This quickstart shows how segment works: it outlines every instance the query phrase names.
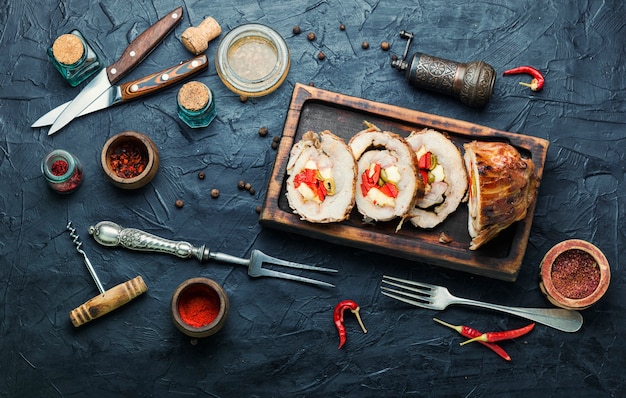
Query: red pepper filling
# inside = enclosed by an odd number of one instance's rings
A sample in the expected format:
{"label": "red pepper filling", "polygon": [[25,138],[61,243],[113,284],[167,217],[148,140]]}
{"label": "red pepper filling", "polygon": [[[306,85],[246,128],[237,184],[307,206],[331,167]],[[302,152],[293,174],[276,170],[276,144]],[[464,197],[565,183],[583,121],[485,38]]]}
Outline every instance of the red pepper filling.
{"label": "red pepper filling", "polygon": [[427,152],[423,155],[422,155],[418,161],[419,172],[422,178],[423,184],[429,184],[429,177],[428,175],[429,171],[433,169],[435,165],[432,164],[432,152]]}
{"label": "red pepper filling", "polygon": [[322,180],[317,177],[318,175],[317,170],[313,169],[305,169],[294,177],[294,185],[296,189],[303,183],[311,189],[315,195],[320,201],[324,201],[327,194],[327,191],[324,185]]}
{"label": "red pepper filling", "polygon": [[368,193],[371,189],[375,187],[388,197],[397,198],[399,191],[396,185],[390,182],[387,182],[381,179],[381,166],[378,164],[374,164],[374,172],[370,178],[370,168],[363,172],[361,178],[361,190],[363,197],[366,197]]}

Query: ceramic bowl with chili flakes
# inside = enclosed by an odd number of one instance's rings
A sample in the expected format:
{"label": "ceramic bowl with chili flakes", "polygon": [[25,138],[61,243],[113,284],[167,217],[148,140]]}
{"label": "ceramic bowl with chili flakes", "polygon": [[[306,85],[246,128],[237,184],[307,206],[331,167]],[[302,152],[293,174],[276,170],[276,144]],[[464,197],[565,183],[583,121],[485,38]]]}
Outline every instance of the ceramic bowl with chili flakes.
{"label": "ceramic bowl with chili flakes", "polygon": [[159,164],[159,156],[157,147],[151,139],[146,135],[142,133],[131,131],[126,131],[118,134],[107,140],[103,147],[101,154],[101,162],[104,173],[115,186],[124,189],[136,189],[142,187],[150,182],[157,173]]}
{"label": "ceramic bowl with chili flakes", "polygon": [[607,291],[610,280],[610,268],[607,260],[603,253],[594,245],[583,240],[571,239],[559,243],[549,250],[542,261],[540,271],[540,289],[551,303],[562,308],[573,310],[580,310],[588,308],[599,300]]}
{"label": "ceramic bowl with chili flakes", "polygon": [[173,322],[177,329],[193,339],[209,337],[221,330],[225,323],[229,313],[230,306],[228,297],[222,286],[213,280],[203,277],[189,278],[181,283],[173,293],[170,304],[170,311]]}

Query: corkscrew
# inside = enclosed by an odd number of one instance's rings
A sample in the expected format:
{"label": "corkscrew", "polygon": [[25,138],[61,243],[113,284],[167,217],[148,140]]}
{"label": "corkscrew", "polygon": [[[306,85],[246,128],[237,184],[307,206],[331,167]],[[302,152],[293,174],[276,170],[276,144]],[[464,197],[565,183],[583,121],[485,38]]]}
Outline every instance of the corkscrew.
{"label": "corkscrew", "polygon": [[76,251],[82,255],[86,266],[96,285],[101,294],[106,293],[88,257],[85,252],[82,248],[82,242],[79,235],[77,234],[76,230],[73,226],[71,221],[68,221],[66,227],[73,242],[76,247]]}
{"label": "corkscrew", "polygon": [[409,48],[414,37],[413,33],[402,30],[399,37],[408,40],[402,59],[393,59],[391,66],[399,71],[404,71],[406,80],[413,86],[419,88],[437,92],[455,97],[468,106],[479,108],[484,107],[490,100],[495,82],[496,75],[493,67],[483,61],[472,61],[468,63],[460,63],[441,58],[435,57],[418,52],[414,54],[407,63],[407,59]]}
{"label": "corkscrew", "polygon": [[77,327],[106,314],[116,309],[132,300],[147,291],[147,287],[141,276],[136,277],[105,291],[88,257],[82,247],[82,242],[71,221],[68,221],[66,227],[78,253],[82,254],[84,262],[98,289],[100,294],[71,311],[69,315],[73,325]]}

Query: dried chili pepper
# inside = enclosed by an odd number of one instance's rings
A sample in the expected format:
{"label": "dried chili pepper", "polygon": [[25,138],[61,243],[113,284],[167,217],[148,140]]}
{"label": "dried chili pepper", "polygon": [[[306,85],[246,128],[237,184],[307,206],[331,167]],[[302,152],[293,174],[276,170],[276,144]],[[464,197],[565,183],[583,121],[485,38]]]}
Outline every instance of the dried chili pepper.
{"label": "dried chili pepper", "polygon": [[541,91],[545,83],[545,79],[543,75],[540,71],[535,68],[531,66],[520,66],[503,72],[503,76],[509,75],[520,74],[530,74],[533,78],[530,83],[521,82],[518,84],[528,87],[533,91]]}
{"label": "dried chili pepper", "polygon": [[351,300],[343,300],[337,304],[334,310],[334,322],[338,331],[340,340],[339,349],[345,344],[346,340],[346,335],[345,326],[343,325],[344,319],[344,312],[347,308],[353,313],[354,313],[364,333],[368,333],[364,326],[359,313],[360,308],[356,302]]}
{"label": "dried chili pepper", "polygon": [[[482,332],[467,326],[459,326],[453,325],[433,317],[433,320],[443,325],[455,330],[462,335],[469,338],[474,338],[482,335]],[[503,348],[496,344],[482,341],[478,341],[483,345],[489,348],[496,353],[505,360],[509,361],[512,359],[508,354]]]}
{"label": "dried chili pepper", "polygon": [[490,332],[484,333],[479,336],[470,339],[459,344],[464,345],[476,341],[491,342],[489,343],[505,340],[513,339],[529,333],[534,327],[536,323],[532,323],[519,329],[516,329],[498,332]]}

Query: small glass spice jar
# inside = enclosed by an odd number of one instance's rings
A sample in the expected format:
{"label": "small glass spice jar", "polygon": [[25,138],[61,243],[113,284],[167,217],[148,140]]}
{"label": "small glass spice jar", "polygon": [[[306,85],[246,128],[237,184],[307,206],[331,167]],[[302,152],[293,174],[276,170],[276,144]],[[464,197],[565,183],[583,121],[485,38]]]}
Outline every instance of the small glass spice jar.
{"label": "small glass spice jar", "polygon": [[48,184],[53,190],[59,193],[66,194],[73,192],[80,186],[83,178],[83,170],[82,165],[79,160],[75,156],[64,150],[57,149],[46,155],[42,161],[41,166],[42,173]]}
{"label": "small glass spice jar", "polygon": [[203,83],[196,81],[192,81],[183,85],[180,89],[177,97],[178,111],[179,118],[192,128],[198,128],[207,127],[214,119],[217,115],[217,111],[212,90]]}
{"label": "small glass spice jar", "polygon": [[101,69],[102,65],[97,55],[82,34],[78,30],[74,30],[69,33],[59,36],[47,51],[50,60],[59,72],[72,87],[75,87],[96,72]]}

